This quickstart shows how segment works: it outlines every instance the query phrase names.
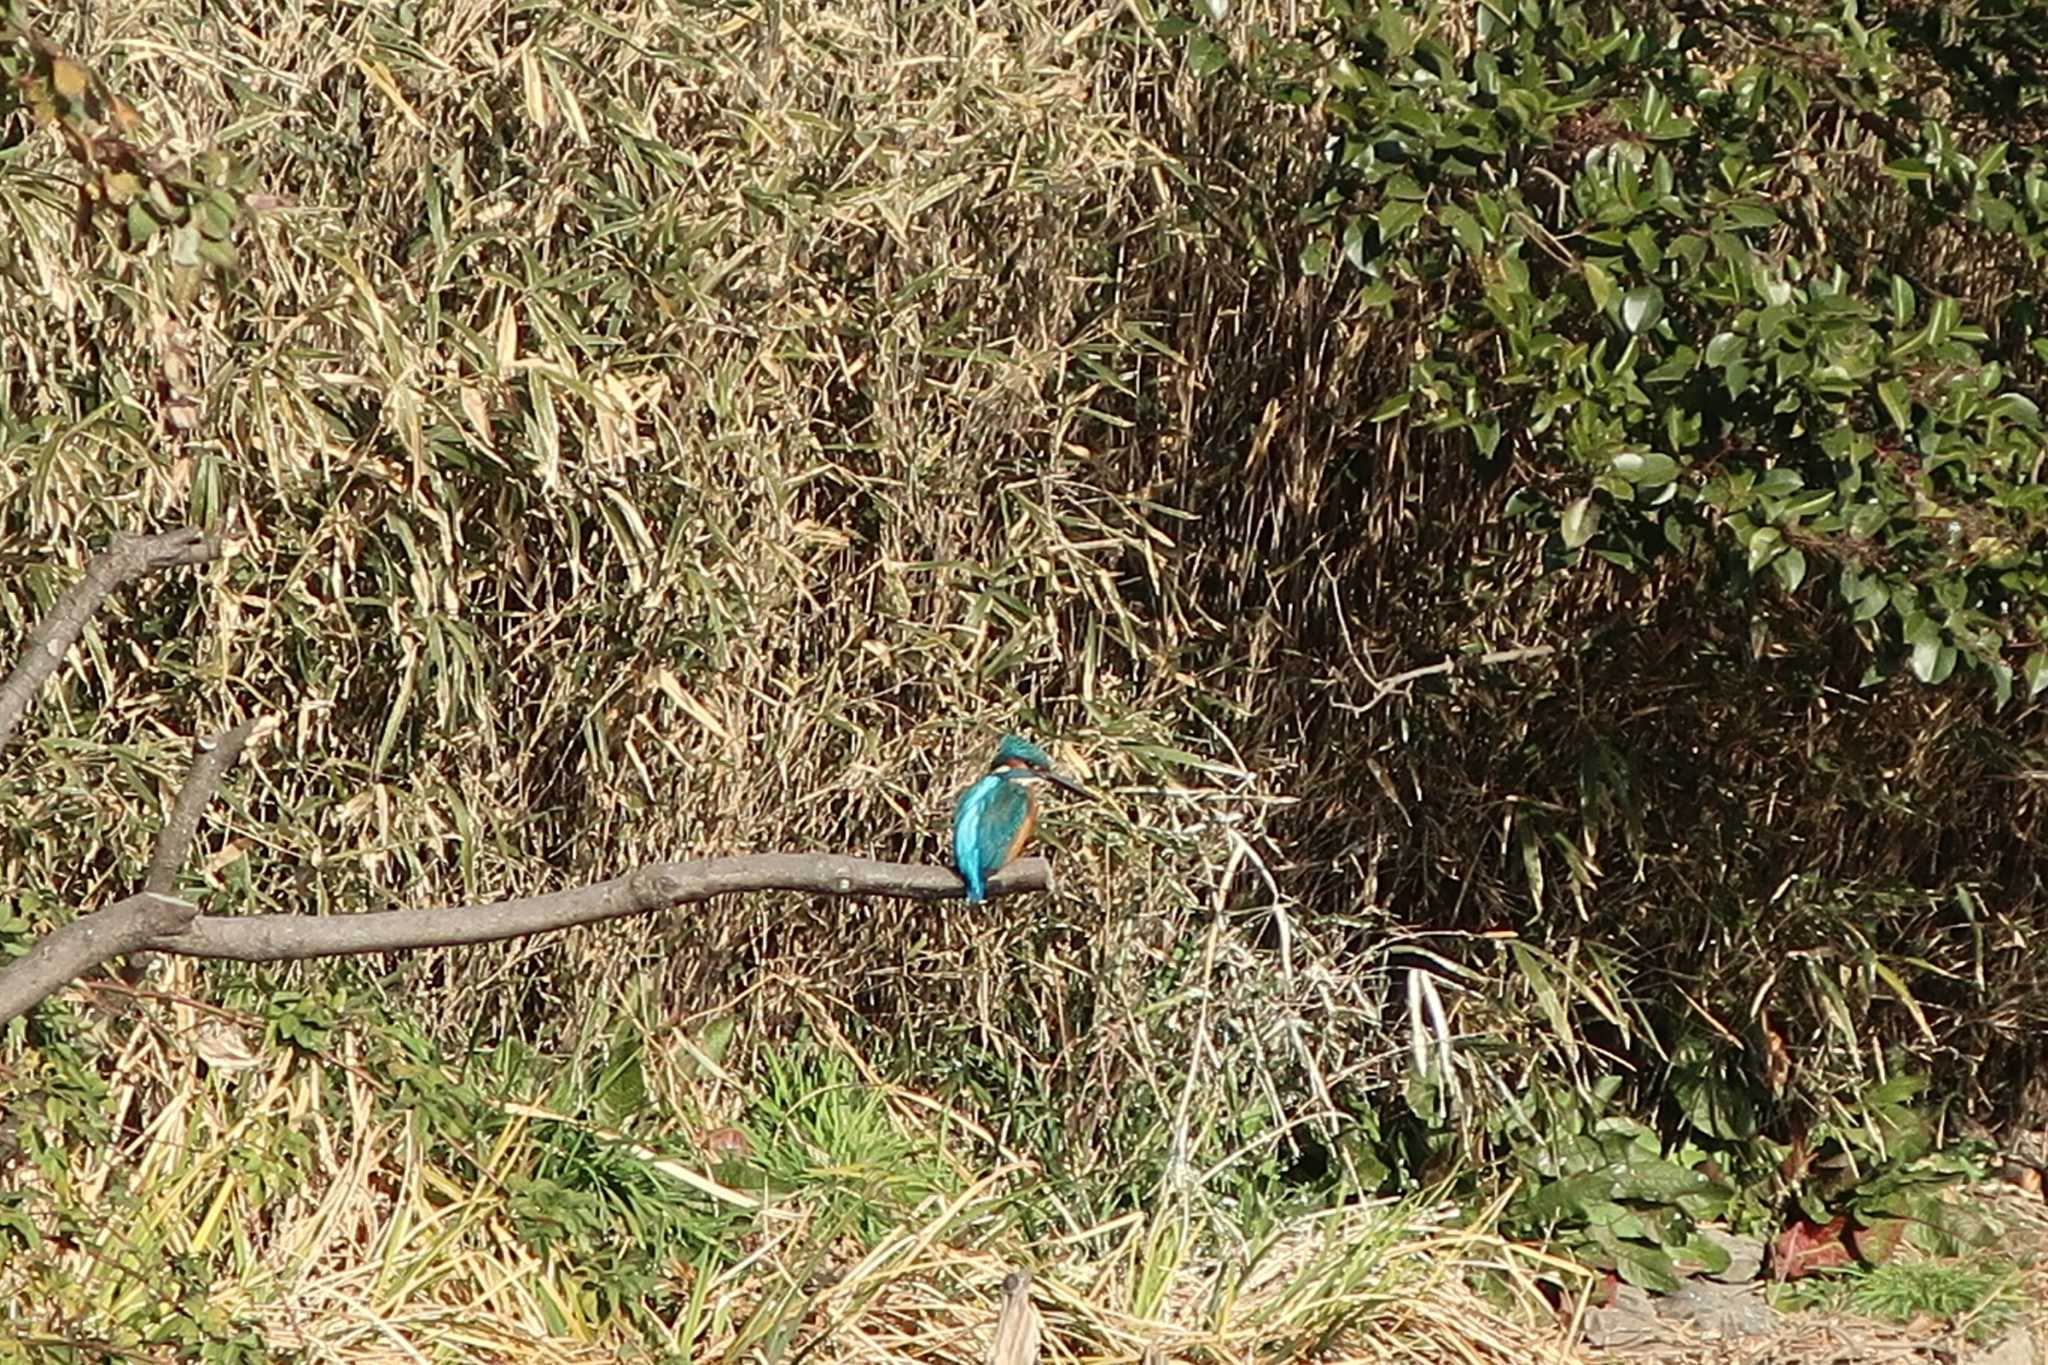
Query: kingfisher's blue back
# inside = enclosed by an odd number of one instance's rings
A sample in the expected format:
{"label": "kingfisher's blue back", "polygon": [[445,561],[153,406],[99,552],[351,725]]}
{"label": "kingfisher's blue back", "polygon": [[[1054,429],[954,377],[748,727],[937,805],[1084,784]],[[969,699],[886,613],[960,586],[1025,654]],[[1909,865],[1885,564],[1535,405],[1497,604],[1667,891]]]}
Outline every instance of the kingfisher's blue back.
{"label": "kingfisher's blue back", "polygon": [[1037,816],[1036,785],[1049,780],[1085,796],[1085,790],[1053,770],[1050,759],[1042,750],[1015,736],[1004,736],[990,771],[976,782],[961,796],[955,810],[953,837],[954,865],[966,882],[969,903],[979,903],[986,898],[988,879],[1020,853],[1035,827]]}

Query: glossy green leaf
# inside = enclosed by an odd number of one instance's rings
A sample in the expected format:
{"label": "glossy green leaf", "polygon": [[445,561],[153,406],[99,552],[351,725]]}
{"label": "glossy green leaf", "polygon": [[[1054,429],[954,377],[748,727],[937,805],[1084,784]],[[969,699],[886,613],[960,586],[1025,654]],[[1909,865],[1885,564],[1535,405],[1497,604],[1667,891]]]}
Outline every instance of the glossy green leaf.
{"label": "glossy green leaf", "polygon": [[1775,527],[1758,528],[1750,537],[1747,543],[1747,566],[1750,573],[1755,574],[1783,549],[1781,534]]}
{"label": "glossy green leaf", "polygon": [[1908,325],[1914,317],[1917,305],[1916,295],[1910,283],[1901,276],[1893,275],[1890,284],[1890,299],[1892,307],[1892,320],[1895,327],[1902,328]]}
{"label": "glossy green leaf", "polygon": [[1904,386],[1899,380],[1886,380],[1878,386],[1878,396],[1895,427],[1902,433],[1911,433],[1911,400]]}
{"label": "glossy green leaf", "polygon": [[1628,291],[1622,300],[1621,313],[1623,325],[1632,333],[1640,334],[1653,327],[1662,315],[1664,304],[1663,292],[1655,286],[1642,286]]}
{"label": "glossy green leaf", "polygon": [[1597,532],[1601,516],[1599,507],[1590,496],[1579,498],[1564,509],[1560,516],[1560,533],[1567,548],[1576,549],[1587,543]]}
{"label": "glossy green leaf", "polygon": [[1640,225],[1628,232],[1627,241],[1631,252],[1640,268],[1646,272],[1656,272],[1663,264],[1663,254],[1655,234],[1649,227]]}
{"label": "glossy green leaf", "polygon": [[1225,44],[1206,32],[1197,32],[1190,37],[1187,51],[1190,70],[1198,78],[1206,78],[1227,67],[1230,62],[1229,52]]}
{"label": "glossy green leaf", "polygon": [[1474,215],[1456,204],[1446,204],[1437,209],[1437,218],[1451,233],[1468,257],[1477,260],[1486,254],[1487,238],[1485,229]]}
{"label": "glossy green leaf", "polygon": [[1393,245],[1421,219],[1426,210],[1422,203],[1412,200],[1401,199],[1387,201],[1374,217],[1382,243],[1388,245]]}
{"label": "glossy green leaf", "polygon": [[1609,272],[1595,260],[1587,259],[1582,268],[1590,298],[1595,308],[1604,311],[1612,304],[1619,291]]}
{"label": "glossy green leaf", "polygon": [[1649,1247],[1634,1242],[1622,1241],[1614,1249],[1617,1273],[1624,1281],[1655,1293],[1671,1293],[1677,1290],[1679,1281],[1668,1254],[1660,1248]]}
{"label": "glossy green leaf", "polygon": [[1738,399],[1749,390],[1753,376],[1752,368],[1744,360],[1734,360],[1725,367],[1723,386],[1730,400]]}
{"label": "glossy green leaf", "polygon": [[1912,672],[1924,683],[1932,683],[1944,680],[1952,670],[1955,656],[1953,648],[1938,641],[1924,641],[1913,646],[1910,658]]}
{"label": "glossy green leaf", "polygon": [[1633,484],[1666,484],[1677,476],[1679,465],[1670,456],[1655,452],[1629,452],[1615,456],[1611,464],[1616,472]]}
{"label": "glossy green leaf", "polygon": [[1688,1238],[1677,1247],[1669,1248],[1675,1267],[1690,1275],[1695,1273],[1713,1277],[1721,1276],[1733,1262],[1729,1249],[1717,1242],[1698,1236]]}
{"label": "glossy green leaf", "polygon": [[1770,566],[1787,592],[1796,591],[1803,582],[1807,569],[1807,564],[1804,552],[1793,546],[1770,561]]}
{"label": "glossy green leaf", "polygon": [[1364,220],[1354,218],[1345,225],[1341,239],[1341,249],[1345,260],[1355,268],[1363,270],[1367,263],[1365,248],[1366,235]]}
{"label": "glossy green leaf", "polygon": [[1759,203],[1734,203],[1724,208],[1724,216],[1729,223],[1740,229],[1770,228],[1779,225],[1780,219],[1776,212],[1767,206]]}
{"label": "glossy green leaf", "polygon": [[2042,424],[2040,409],[2034,400],[2019,393],[2006,393],[1999,396],[1992,405],[1992,410],[2000,415],[2030,428],[2039,429]]}
{"label": "glossy green leaf", "polygon": [[127,206],[125,217],[131,250],[140,250],[155,236],[159,226],[157,218],[141,201],[134,201]]}
{"label": "glossy green leaf", "polygon": [[1942,639],[1942,633],[1939,625],[1932,618],[1917,610],[1909,610],[1902,618],[1902,638],[1906,644],[1915,646],[1933,644],[1938,645]]}

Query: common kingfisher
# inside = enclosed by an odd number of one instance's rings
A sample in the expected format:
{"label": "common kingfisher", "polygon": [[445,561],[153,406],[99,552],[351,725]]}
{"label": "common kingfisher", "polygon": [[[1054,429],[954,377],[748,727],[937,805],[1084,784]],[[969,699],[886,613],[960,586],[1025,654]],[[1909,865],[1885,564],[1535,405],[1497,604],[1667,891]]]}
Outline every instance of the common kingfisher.
{"label": "common kingfisher", "polygon": [[1053,770],[1051,758],[1038,747],[1012,734],[1002,738],[990,770],[963,794],[956,805],[953,831],[955,868],[967,883],[967,901],[978,904],[986,899],[987,879],[1017,857],[1034,829],[1038,813],[1037,786],[1048,781],[1085,798],[1091,794],[1070,779]]}

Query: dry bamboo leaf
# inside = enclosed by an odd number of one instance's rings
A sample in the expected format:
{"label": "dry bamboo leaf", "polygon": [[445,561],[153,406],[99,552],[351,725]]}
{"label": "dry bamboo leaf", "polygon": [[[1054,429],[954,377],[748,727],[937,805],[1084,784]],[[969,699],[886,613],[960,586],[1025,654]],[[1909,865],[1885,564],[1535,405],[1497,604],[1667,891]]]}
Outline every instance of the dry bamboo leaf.
{"label": "dry bamboo leaf", "polygon": [[546,85],[534,46],[530,44],[522,49],[520,56],[521,87],[527,118],[539,129],[546,130],[552,122],[552,114]]}
{"label": "dry bamboo leaf", "polygon": [[488,452],[496,450],[491,420],[489,404],[481,389],[473,385],[463,385],[459,392],[459,401],[461,409],[482,448]]}
{"label": "dry bamboo leaf", "polygon": [[400,89],[388,66],[366,55],[356,57],[356,67],[387,98],[416,132],[427,132],[427,124]]}
{"label": "dry bamboo leaf", "polygon": [[496,322],[496,361],[501,377],[511,372],[517,364],[519,355],[519,335],[516,303],[506,302],[499,311]]}
{"label": "dry bamboo leaf", "polygon": [[82,65],[68,58],[59,57],[51,61],[50,77],[51,85],[59,95],[68,100],[76,100],[85,93],[90,83],[90,75]]}

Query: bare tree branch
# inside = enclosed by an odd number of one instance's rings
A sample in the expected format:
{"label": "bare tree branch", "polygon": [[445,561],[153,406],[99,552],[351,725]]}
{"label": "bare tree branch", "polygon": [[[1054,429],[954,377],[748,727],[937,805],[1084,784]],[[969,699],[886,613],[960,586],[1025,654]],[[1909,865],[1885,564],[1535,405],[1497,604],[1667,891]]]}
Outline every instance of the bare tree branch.
{"label": "bare tree branch", "polygon": [[166,896],[173,894],[177,873],[186,860],[203,814],[228,770],[235,764],[259,718],[253,717],[215,736],[198,741],[196,755],[179,790],[170,815],[162,831],[144,883],[144,890]]}
{"label": "bare tree branch", "polygon": [[0,686],[0,755],[6,752],[31,700],[61,662],[108,593],[139,575],[170,567],[202,563],[218,556],[219,541],[195,530],[187,529],[158,535],[140,536],[124,533],[114,536],[108,547],[90,561],[80,581],[64,592],[28,637],[16,666]]}
{"label": "bare tree branch", "polygon": [[[199,745],[155,849],[142,893],[66,923],[0,971],[0,1025],[112,958],[145,950],[195,957],[265,962],[483,943],[670,908],[726,895],[767,890],[939,900],[964,895],[965,885],[950,869],[825,855],[770,854],[653,865],[608,881],[536,897],[472,906],[334,916],[209,917],[169,894],[194,841],[203,812],[258,724],[252,718]],[[4,752],[37,689],[55,671],[96,608],[117,587],[142,573],[216,558],[219,542],[190,530],[155,536],[117,535],[31,633],[18,664],[0,688],[0,754]],[[991,896],[1051,889],[1051,869],[1042,858],[1028,858],[1000,871],[988,885]]]}
{"label": "bare tree branch", "polygon": [[1548,644],[1486,652],[1478,655],[1450,658],[1438,663],[1411,669],[1374,683],[1378,695],[1375,702],[1396,690],[1424,677],[1453,672],[1462,668],[1482,667],[1546,657],[1556,653],[1556,647]]}
{"label": "bare tree branch", "polygon": [[[731,894],[766,891],[939,900],[964,896],[965,885],[953,871],[939,866],[889,863],[825,854],[763,854],[652,865],[604,882],[538,896],[480,905],[331,916],[198,917],[187,931],[152,943],[150,947],[189,956],[259,962],[477,944],[670,908]],[[1051,889],[1051,868],[1043,858],[1024,858],[1004,869],[990,882],[990,896]]]}
{"label": "bare tree branch", "polygon": [[[168,898],[175,892],[177,875],[186,860],[206,807],[230,768],[234,765],[260,719],[255,716],[219,734],[196,742],[196,754],[177,793],[173,808],[159,837],[144,883],[144,891]],[[155,960],[150,954],[139,954],[117,968],[116,974],[131,987],[145,978]],[[187,921],[196,910],[187,912]]]}
{"label": "bare tree branch", "polygon": [[1362,704],[1336,703],[1336,709],[1354,714],[1367,713],[1420,679],[1432,676],[1467,672],[1480,668],[1540,659],[1583,648],[1630,623],[1631,617],[1625,612],[1617,612],[1563,646],[1545,644],[1454,656],[1435,663],[1414,668],[1380,679],[1369,679],[1375,694]]}
{"label": "bare tree branch", "polygon": [[[830,895],[942,900],[964,896],[965,885],[953,871],[939,866],[889,863],[825,854],[764,854],[649,866],[611,880],[545,895],[481,905],[332,916],[269,915],[245,917],[201,916],[187,903],[148,892],[80,917],[37,943],[28,955],[0,972],[0,1025],[25,1011],[87,970],[121,953],[145,950],[203,958],[266,962],[484,943],[661,910],[731,894],[778,890]],[[1051,868],[1035,856],[1010,864],[989,881],[991,897],[1052,889]]]}
{"label": "bare tree branch", "polygon": [[59,989],[112,958],[140,949],[162,936],[176,933],[192,921],[198,910],[193,904],[145,891],[93,913],[79,917],[36,942],[25,955],[0,971],[0,1024],[4,1024]]}

